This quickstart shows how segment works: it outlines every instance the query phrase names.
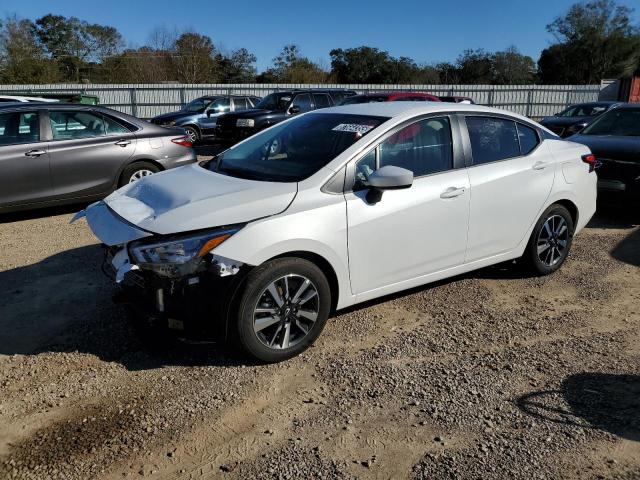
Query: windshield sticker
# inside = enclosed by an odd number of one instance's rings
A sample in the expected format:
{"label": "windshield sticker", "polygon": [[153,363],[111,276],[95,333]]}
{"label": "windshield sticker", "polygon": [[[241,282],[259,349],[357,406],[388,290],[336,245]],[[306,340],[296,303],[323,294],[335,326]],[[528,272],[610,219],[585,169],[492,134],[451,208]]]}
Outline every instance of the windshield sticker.
{"label": "windshield sticker", "polygon": [[362,135],[366,133],[374,127],[370,125],[354,124],[340,124],[332,129],[333,131],[346,132],[357,133]]}

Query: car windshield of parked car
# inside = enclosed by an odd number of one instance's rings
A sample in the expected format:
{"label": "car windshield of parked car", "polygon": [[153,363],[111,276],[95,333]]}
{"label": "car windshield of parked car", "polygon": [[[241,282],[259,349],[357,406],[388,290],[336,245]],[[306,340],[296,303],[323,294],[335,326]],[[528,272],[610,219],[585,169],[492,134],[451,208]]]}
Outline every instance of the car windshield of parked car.
{"label": "car windshield of parked car", "polygon": [[263,98],[257,105],[256,108],[268,110],[285,110],[292,98],[292,95],[288,93],[273,93]]}
{"label": "car windshield of parked car", "polygon": [[313,113],[298,117],[291,121],[279,124],[254,136],[221,154],[216,161],[204,167],[213,171],[236,177],[264,181],[294,182],[303,180],[316,172],[357,141],[387,120],[385,117],[329,113]]}
{"label": "car windshield of parked car", "polygon": [[214,99],[207,99],[199,98],[190,102],[184,106],[183,110],[189,112],[204,112],[207,107]]}
{"label": "car windshield of parked car", "polygon": [[603,115],[590,125],[585,128],[581,133],[585,135],[622,136],[640,136],[640,109],[615,109]]}
{"label": "car windshield of parked car", "polygon": [[606,111],[607,107],[603,105],[591,104],[585,104],[583,105],[577,105],[570,107],[559,114],[558,116],[565,117],[576,117],[593,116],[598,115]]}
{"label": "car windshield of parked car", "polygon": [[352,96],[344,99],[340,105],[360,104],[367,103],[385,102],[389,100],[387,96]]}

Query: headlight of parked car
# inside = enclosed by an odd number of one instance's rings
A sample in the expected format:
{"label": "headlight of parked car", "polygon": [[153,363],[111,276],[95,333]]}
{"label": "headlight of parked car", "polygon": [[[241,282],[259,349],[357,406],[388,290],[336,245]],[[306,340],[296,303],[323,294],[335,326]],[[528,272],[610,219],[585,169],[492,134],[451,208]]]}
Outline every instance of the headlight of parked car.
{"label": "headlight of parked car", "polygon": [[237,128],[238,127],[254,127],[255,125],[255,120],[253,119],[238,119],[236,123]]}
{"label": "headlight of parked car", "polygon": [[212,250],[221,244],[239,230],[239,228],[228,229],[211,231],[152,243],[142,241],[132,243],[129,248],[130,254],[136,264],[143,270],[150,270],[162,276],[169,277],[179,277],[195,273],[203,270],[207,267],[206,257]]}

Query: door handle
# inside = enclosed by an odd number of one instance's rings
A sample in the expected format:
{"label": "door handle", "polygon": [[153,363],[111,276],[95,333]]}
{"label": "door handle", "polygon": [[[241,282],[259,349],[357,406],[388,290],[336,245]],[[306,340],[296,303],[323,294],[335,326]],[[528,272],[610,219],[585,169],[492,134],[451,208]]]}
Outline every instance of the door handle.
{"label": "door handle", "polygon": [[25,152],[25,156],[32,157],[38,157],[47,153],[45,150],[38,149],[35,149]]}
{"label": "door handle", "polygon": [[444,191],[440,194],[440,198],[447,199],[454,198],[459,196],[465,193],[466,188],[450,187]]}
{"label": "door handle", "polygon": [[546,168],[549,164],[546,162],[540,161],[538,161],[533,164],[532,169],[537,170],[541,170]]}
{"label": "door handle", "polygon": [[116,142],[115,141],[115,145],[117,145],[123,147],[124,147],[130,144],[132,142],[129,140],[120,140]]}

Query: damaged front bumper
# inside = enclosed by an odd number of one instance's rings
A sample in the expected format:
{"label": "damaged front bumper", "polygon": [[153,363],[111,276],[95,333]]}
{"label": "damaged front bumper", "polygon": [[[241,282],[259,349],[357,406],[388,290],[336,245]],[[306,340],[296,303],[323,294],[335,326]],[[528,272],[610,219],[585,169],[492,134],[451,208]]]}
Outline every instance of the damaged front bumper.
{"label": "damaged front bumper", "polygon": [[103,202],[97,202],[76,216],[72,221],[85,216],[92,231],[105,244],[105,255],[102,269],[118,286],[113,300],[119,304],[125,304],[140,319],[151,326],[176,332],[179,336],[196,341],[214,341],[227,339],[227,322],[234,297],[249,267],[240,262],[209,253],[198,259],[198,268],[186,274],[173,275],[152,270],[148,264],[137,264],[130,249],[141,241],[150,242],[163,237],[141,229],[121,218]]}

